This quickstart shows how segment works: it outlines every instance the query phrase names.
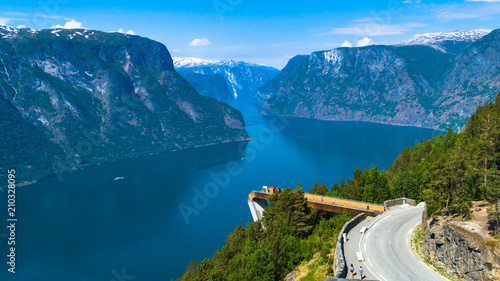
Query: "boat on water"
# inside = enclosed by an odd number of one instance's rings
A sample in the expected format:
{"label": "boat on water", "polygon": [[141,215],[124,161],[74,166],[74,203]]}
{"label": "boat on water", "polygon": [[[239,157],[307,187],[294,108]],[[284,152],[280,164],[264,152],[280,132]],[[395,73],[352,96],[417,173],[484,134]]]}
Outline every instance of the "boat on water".
{"label": "boat on water", "polygon": [[126,177],[115,177],[114,180],[115,181],[124,179]]}

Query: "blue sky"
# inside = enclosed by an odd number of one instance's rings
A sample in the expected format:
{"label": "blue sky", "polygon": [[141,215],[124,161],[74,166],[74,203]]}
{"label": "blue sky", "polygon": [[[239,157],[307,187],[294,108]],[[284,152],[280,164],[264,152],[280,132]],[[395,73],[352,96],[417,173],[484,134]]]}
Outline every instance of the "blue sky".
{"label": "blue sky", "polygon": [[427,1],[423,0],[358,0],[354,1],[318,0],[299,1],[227,0],[141,1],[113,1],[37,0],[33,1],[13,1],[9,4],[0,4],[0,25],[23,26],[34,28],[49,28],[57,26],[78,27],[108,31],[124,31],[151,38],[165,44],[173,56],[188,56],[209,59],[234,59],[260,63],[282,68],[290,58],[298,54],[308,54],[315,51],[341,47],[347,40],[352,46],[370,44],[393,44],[410,38],[420,33],[480,28],[500,29],[500,0]]}

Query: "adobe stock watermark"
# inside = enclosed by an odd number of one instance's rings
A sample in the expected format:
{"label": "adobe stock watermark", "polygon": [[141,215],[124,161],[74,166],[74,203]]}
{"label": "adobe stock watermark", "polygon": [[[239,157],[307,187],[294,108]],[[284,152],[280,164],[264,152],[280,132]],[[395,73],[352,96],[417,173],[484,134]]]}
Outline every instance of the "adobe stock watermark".
{"label": "adobe stock watermark", "polygon": [[55,19],[64,18],[58,14],[61,10],[61,6],[66,4],[71,0],[41,0],[37,3],[39,4],[38,8],[31,16],[28,21],[33,28],[38,29],[46,27],[50,19]]}
{"label": "adobe stock watermark", "polygon": [[83,130],[82,133],[84,137],[78,141],[75,148],[70,146],[65,148],[66,152],[66,159],[62,160],[57,160],[52,163],[52,170],[56,175],[59,182],[63,182],[63,172],[67,171],[69,167],[73,166],[74,161],[80,162],[83,158],[91,155],[93,151],[93,146],[99,146],[103,141],[96,135],[86,130]]}
{"label": "adobe stock watermark", "polygon": [[122,267],[121,272],[116,271],[118,270],[113,269],[112,268],[111,273],[113,276],[110,280],[111,281],[130,281],[135,280],[136,276],[128,275],[126,272],[126,268],[124,267]]}
{"label": "adobe stock watermark", "polygon": [[[63,173],[68,171],[68,167],[72,167],[76,161],[78,163],[87,157],[91,157],[97,147],[101,147],[106,141],[100,137],[99,130],[91,130],[83,129],[81,132],[81,139],[74,145],[69,145],[63,149],[65,149],[65,159],[56,160],[52,162],[52,172],[56,175],[59,182],[63,182]],[[122,103],[126,105],[128,110],[132,113],[139,107],[140,99],[135,93],[128,93],[121,97]],[[145,91],[146,89],[155,86],[153,83],[160,83],[155,77],[148,76],[138,82],[133,86]]]}
{"label": "adobe stock watermark", "polygon": [[386,28],[392,21],[394,16],[402,13],[404,3],[409,3],[401,0],[389,0],[386,9],[379,11],[372,10],[370,13],[371,16],[372,17],[364,21],[366,22],[360,26],[360,34],[356,34],[355,41],[362,39],[359,37],[364,37],[371,36],[375,34],[380,34],[384,33]]}
{"label": "adobe stock watermark", "polygon": [[[186,224],[190,224],[192,215],[197,215],[210,204],[210,201],[220,195],[221,190],[225,189],[231,183],[231,178],[239,175],[243,170],[241,166],[241,161],[232,160],[226,164],[225,169],[216,173],[212,171],[208,174],[211,179],[212,180],[200,188],[196,187],[192,189],[193,195],[192,200],[189,204],[181,203],[178,206],[180,212]],[[274,116],[269,122],[269,126],[260,130],[259,131],[253,141],[251,141],[247,146],[246,143],[241,143],[238,147],[238,153],[246,157],[242,160],[248,163],[252,162],[256,157],[258,153],[264,150],[266,146],[274,140],[276,134],[284,130],[290,122],[286,117]]]}
{"label": "adobe stock watermark", "polygon": [[234,11],[235,9],[243,3],[243,0],[214,0],[212,4],[215,10],[221,21],[225,20],[224,19],[224,16],[226,13]]}

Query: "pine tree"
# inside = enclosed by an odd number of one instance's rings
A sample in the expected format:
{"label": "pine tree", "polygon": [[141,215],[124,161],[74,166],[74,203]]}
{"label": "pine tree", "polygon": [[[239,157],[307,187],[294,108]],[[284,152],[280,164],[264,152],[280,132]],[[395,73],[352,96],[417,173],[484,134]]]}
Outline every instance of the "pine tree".
{"label": "pine tree", "polygon": [[326,185],[326,184],[319,185],[321,184],[318,182],[317,181],[309,191],[309,193],[311,193],[321,195],[327,195],[328,191],[329,191]]}

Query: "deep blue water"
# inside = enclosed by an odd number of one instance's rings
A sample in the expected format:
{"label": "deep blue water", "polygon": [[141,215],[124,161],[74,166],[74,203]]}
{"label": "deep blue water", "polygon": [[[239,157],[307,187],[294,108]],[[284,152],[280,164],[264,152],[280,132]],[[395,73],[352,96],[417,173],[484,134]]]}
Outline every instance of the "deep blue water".
{"label": "deep blue water", "polygon": [[[209,257],[224,244],[226,236],[237,226],[252,219],[247,203],[248,193],[265,185],[276,185],[282,187],[296,186],[301,181],[306,190],[316,182],[326,183],[330,187],[344,179],[351,178],[353,169],[376,166],[386,170],[401,150],[438,134],[434,130],[356,122],[329,122],[313,120],[265,118],[258,115],[258,109],[251,105],[234,103],[234,106],[241,109],[245,117],[248,132],[255,139],[247,143],[233,143],[151,156],[93,167],[63,175],[61,182],[56,176],[32,185],[19,188],[17,193],[16,274],[7,273],[7,241],[1,234],[7,234],[5,226],[6,192],[1,199],[2,217],[0,235],[0,280],[132,280],[168,280],[178,277],[192,260]],[[126,177],[122,180],[113,181],[118,176]]]}

